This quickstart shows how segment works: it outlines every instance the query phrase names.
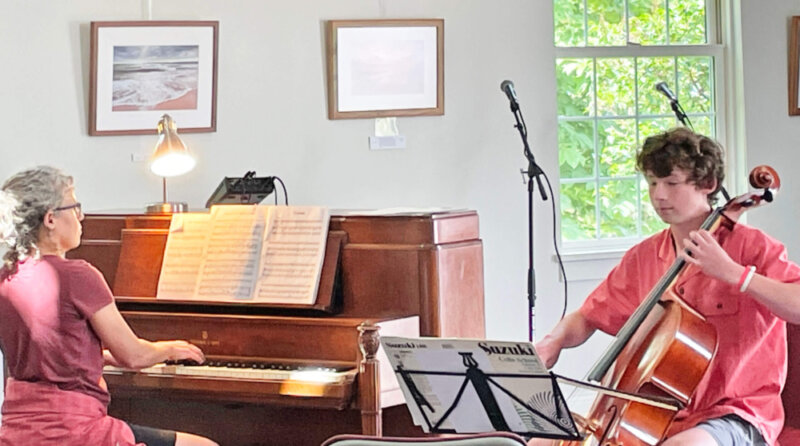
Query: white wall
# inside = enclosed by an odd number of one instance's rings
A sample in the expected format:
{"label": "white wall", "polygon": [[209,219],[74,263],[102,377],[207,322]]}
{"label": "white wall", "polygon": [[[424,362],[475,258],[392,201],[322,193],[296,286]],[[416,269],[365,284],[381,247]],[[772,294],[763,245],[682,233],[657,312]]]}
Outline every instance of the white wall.
{"label": "white wall", "polygon": [[[263,175],[277,175],[286,182],[291,204],[317,204],[337,208],[373,208],[399,206],[445,206],[478,210],[485,247],[488,334],[494,338],[525,339],[526,195],[518,170],[526,165],[512,115],[498,85],[506,78],[515,81],[529,128],[530,143],[548,172],[555,172],[555,107],[551,8],[549,2],[506,1],[501,4],[478,0],[400,0],[388,1],[352,0],[284,2],[252,0],[232,2],[153,1],[152,19],[220,20],[217,132],[183,135],[198,157],[198,167],[190,174],[169,181],[169,198],[188,201],[191,206],[201,207],[221,178],[254,170]],[[68,2],[34,1],[5,1],[0,4],[0,57],[5,67],[0,73],[1,122],[0,145],[4,154],[0,175],[4,178],[22,168],[41,163],[58,165],[75,176],[84,209],[137,208],[161,198],[161,180],[148,172],[146,163],[132,163],[131,154],[149,154],[156,138],[148,136],[87,136],[89,21],[143,19],[144,2],[136,0],[80,0]],[[323,24],[326,19],[381,18],[445,18],[445,116],[397,119],[401,133],[407,137],[407,149],[394,151],[368,151],[367,137],[373,133],[374,119],[327,120]],[[540,225],[542,259],[549,253],[549,223]],[[547,296],[547,278],[556,274],[542,266],[542,296]]]}
{"label": "white wall", "polygon": [[800,180],[795,169],[800,163],[800,116],[788,116],[788,39],[791,16],[800,14],[800,5],[797,1],[785,0],[769,1],[770,7],[764,9],[764,3],[754,0],[742,0],[744,69],[747,145],[747,167],[753,167],[760,164],[767,164],[776,168],[782,177],[782,188],[774,203],[750,213],[748,222],[764,229],[769,233],[786,244],[791,259],[800,263],[800,232],[797,225],[800,220]]}
{"label": "white wall", "polygon": [[[551,2],[522,0],[354,0],[285,2],[252,0],[229,2],[174,0],[152,2],[152,19],[220,20],[217,133],[183,135],[200,160],[195,171],[170,181],[170,198],[188,201],[192,207],[201,207],[221,178],[254,170],[263,175],[277,175],[286,182],[292,204],[317,204],[337,208],[374,208],[400,206],[475,208],[480,214],[485,253],[487,336],[497,339],[527,340],[526,272],[527,264],[527,195],[518,170],[527,166],[507,101],[498,86],[503,79],[514,80],[529,130],[531,148],[557,188],[556,131]],[[155,141],[151,136],[91,137],[87,135],[89,22],[95,20],[142,20],[147,0],[75,0],[68,2],[45,0],[6,0],[0,3],[0,146],[2,179],[25,167],[45,163],[60,166],[77,177],[79,198],[86,209],[137,208],[161,198],[160,179],[149,173],[145,163],[131,163],[131,154],[148,154]],[[327,19],[444,17],[445,21],[445,116],[398,119],[400,130],[408,139],[405,150],[372,152],[366,148],[374,120],[327,120],[323,23]],[[796,231],[798,185],[786,167],[797,164],[800,151],[796,150],[800,117],[788,118],[786,111],[786,51],[788,16],[800,13],[795,1],[772,0],[768,9],[756,0],[742,0],[749,165],[766,162],[785,167],[784,189],[775,204],[753,213],[750,220],[786,242],[795,261],[800,253],[800,235]],[[537,200],[535,214],[538,333],[545,334],[560,316],[563,296],[553,255],[550,203]],[[567,266],[589,280],[570,284],[571,309],[576,307],[608,268],[607,261]],[[565,356],[558,371],[579,378],[602,340]]]}

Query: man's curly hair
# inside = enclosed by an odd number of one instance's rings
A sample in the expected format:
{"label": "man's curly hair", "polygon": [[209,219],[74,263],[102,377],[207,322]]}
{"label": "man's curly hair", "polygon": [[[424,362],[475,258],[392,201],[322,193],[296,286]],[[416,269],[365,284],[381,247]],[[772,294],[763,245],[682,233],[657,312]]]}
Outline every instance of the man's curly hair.
{"label": "man's curly hair", "polygon": [[724,178],[724,165],[723,150],[720,144],[710,138],[696,133],[686,127],[677,127],[662,133],[648,137],[636,157],[636,165],[638,170],[644,174],[650,173],[661,179],[670,175],[676,167],[687,173],[689,181],[703,188],[713,186],[716,180],[716,187],[707,197],[710,204],[715,204],[717,199],[716,195],[722,187],[722,182]]}

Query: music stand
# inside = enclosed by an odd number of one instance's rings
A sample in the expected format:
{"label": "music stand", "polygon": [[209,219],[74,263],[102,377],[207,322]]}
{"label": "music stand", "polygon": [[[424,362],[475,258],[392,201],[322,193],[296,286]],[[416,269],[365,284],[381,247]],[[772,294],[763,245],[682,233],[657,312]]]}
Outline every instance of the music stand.
{"label": "music stand", "polygon": [[[428,433],[470,433],[492,431],[506,431],[529,437],[575,440],[584,439],[577,428],[554,376],[541,367],[531,365],[537,359],[526,358],[527,364],[516,363],[512,359],[492,360],[484,352],[479,343],[498,345],[512,344],[490,341],[421,338],[417,339],[383,337],[381,341],[404,394],[413,419]],[[528,355],[526,344],[517,343],[519,355]]]}
{"label": "music stand", "polygon": [[263,199],[274,191],[274,183],[275,177],[255,177],[255,171],[248,171],[243,177],[224,177],[223,179],[209,198],[206,203],[206,208],[210,208],[213,204],[255,204],[260,203]]}

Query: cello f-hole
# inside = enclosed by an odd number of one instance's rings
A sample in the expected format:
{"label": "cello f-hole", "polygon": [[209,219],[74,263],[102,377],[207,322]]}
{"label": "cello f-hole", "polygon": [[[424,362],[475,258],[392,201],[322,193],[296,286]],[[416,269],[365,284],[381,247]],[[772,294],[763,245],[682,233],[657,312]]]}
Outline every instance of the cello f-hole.
{"label": "cello f-hole", "polygon": [[612,406],[608,408],[607,413],[613,412],[609,420],[606,424],[603,429],[603,433],[602,437],[598,440],[598,445],[607,446],[611,445],[611,443],[603,443],[608,439],[606,438],[610,431],[609,427],[614,423],[618,415],[618,410],[616,405],[612,405]]}

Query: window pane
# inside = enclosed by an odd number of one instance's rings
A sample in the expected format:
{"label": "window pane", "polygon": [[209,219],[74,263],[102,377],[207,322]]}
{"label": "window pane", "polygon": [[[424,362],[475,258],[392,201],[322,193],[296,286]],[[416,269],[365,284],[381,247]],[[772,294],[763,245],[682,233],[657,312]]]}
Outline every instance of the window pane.
{"label": "window pane", "polygon": [[562,221],[561,219],[562,238],[569,241],[588,240],[596,239],[596,232],[595,203],[596,193],[595,184],[593,183],[582,183],[562,184],[560,197]]}
{"label": "window pane", "polygon": [[634,93],[635,79],[634,63],[632,58],[598,58],[596,63],[597,81],[597,115],[617,115],[630,116],[635,114],[635,97]]}
{"label": "window pane", "polygon": [[583,1],[568,0],[554,0],[554,40],[556,46],[567,47],[579,47],[585,45],[584,26],[584,5]]}
{"label": "window pane", "polygon": [[640,188],[642,192],[642,214],[642,234],[652,234],[663,229],[667,226],[656,213],[650,201],[648,190],[648,186],[646,181],[643,177],[640,182]]}
{"label": "window pane", "polygon": [[703,57],[680,57],[677,59],[678,69],[678,89],[677,94],[681,105],[687,113],[707,113],[714,110],[713,93],[712,65],[713,61],[711,57],[701,56]]}
{"label": "window pane", "polygon": [[626,176],[635,175],[636,129],[635,119],[620,119],[618,120],[599,120],[598,125],[599,163],[600,176]]}
{"label": "window pane", "polygon": [[625,237],[637,235],[637,220],[638,216],[636,179],[629,180],[611,180],[601,184],[600,193],[600,237]]}
{"label": "window pane", "polygon": [[560,176],[564,179],[573,178],[585,178],[594,176],[594,128],[593,121],[560,121],[558,129],[558,143]]}
{"label": "window pane", "polygon": [[588,27],[587,38],[589,46],[624,46],[626,43],[625,28],[625,19],[624,2],[616,0],[587,0],[587,19]]}
{"label": "window pane", "polygon": [[580,59],[556,59],[556,72],[558,89],[557,94],[557,108],[559,116],[593,116],[593,60],[588,58]]}
{"label": "window pane", "polygon": [[664,0],[628,0],[629,16],[629,30],[630,36],[629,40],[643,45],[664,45],[667,43],[666,38],[666,9]]}
{"label": "window pane", "polygon": [[714,124],[711,118],[707,116],[696,116],[690,118],[695,132],[704,135],[715,138],[716,133]]}
{"label": "window pane", "polygon": [[673,57],[645,57],[637,59],[639,113],[646,115],[672,114],[669,103],[663,95],[655,90],[655,86],[658,82],[665,81],[674,92],[675,62]]}
{"label": "window pane", "polygon": [[654,119],[642,119],[639,123],[640,146],[645,141],[647,137],[663,132],[671,128],[675,127],[679,124],[676,118],[656,118]]}
{"label": "window pane", "polygon": [[669,2],[670,38],[670,44],[707,44],[706,21],[705,0],[672,0]]}

